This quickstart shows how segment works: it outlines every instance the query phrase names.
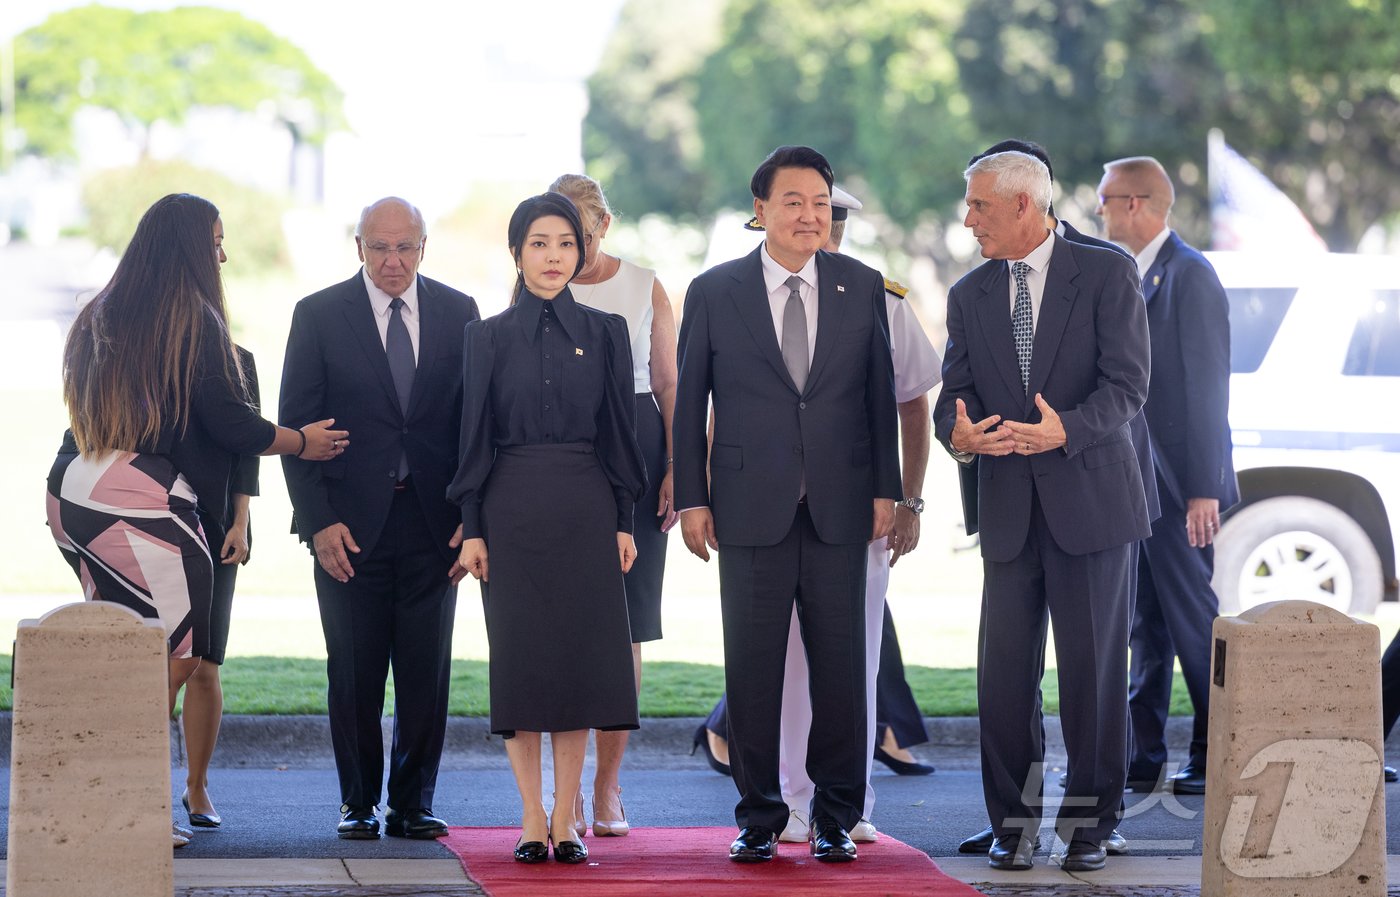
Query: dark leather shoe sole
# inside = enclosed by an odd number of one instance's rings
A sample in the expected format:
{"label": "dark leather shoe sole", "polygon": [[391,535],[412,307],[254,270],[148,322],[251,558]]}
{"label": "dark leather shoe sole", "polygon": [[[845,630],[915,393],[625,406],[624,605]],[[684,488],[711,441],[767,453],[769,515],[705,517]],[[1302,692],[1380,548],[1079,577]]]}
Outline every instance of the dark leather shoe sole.
{"label": "dark leather shoe sole", "polygon": [[813,849],[811,852],[813,857],[820,862],[829,863],[839,863],[852,862],[857,859],[857,854],[853,851],[848,852],[840,849],[834,849],[819,851]]}
{"label": "dark leather shoe sole", "polygon": [[1205,795],[1206,788],[1204,780],[1186,779],[1168,779],[1165,790],[1178,795]]}
{"label": "dark leather shoe sole", "polygon": [[339,838],[349,840],[378,840],[380,836],[380,832],[377,828],[357,828],[341,830],[337,832]]}
{"label": "dark leather shoe sole", "polygon": [[[995,839],[994,832],[990,826],[981,832],[960,842],[958,849],[959,854],[980,855],[986,855],[990,850]],[[1041,840],[1037,834],[1034,849],[1038,851],[1041,847]]]}
{"label": "dark leather shoe sole", "polygon": [[[1032,868],[1035,845],[1026,839],[1015,836],[1007,836],[994,842],[988,853],[988,864],[991,868],[1003,871],[1024,871]],[[1007,849],[1012,846],[1007,842],[1015,842],[1014,849]]]}
{"label": "dark leather shoe sole", "polygon": [[731,848],[729,855],[730,861],[741,863],[759,863],[771,861],[774,855],[771,849],[765,850],[747,848],[736,850]]}
{"label": "dark leather shoe sole", "polygon": [[432,827],[415,830],[407,829],[402,826],[395,826],[391,824],[385,827],[385,834],[390,837],[420,840],[430,840],[445,837],[448,833],[446,827]]}

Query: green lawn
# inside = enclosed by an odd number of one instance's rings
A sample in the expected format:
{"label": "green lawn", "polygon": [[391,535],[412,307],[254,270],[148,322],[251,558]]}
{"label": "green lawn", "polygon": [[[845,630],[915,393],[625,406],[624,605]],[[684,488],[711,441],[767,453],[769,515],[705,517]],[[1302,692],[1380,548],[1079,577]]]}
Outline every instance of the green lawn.
{"label": "green lawn", "polygon": [[[232,657],[221,670],[227,714],[324,714],[326,679],[323,659],[264,657]],[[707,715],[723,689],[723,669],[716,665],[676,662],[645,663],[640,708],[643,717],[694,717]],[[921,710],[929,716],[970,716],[976,713],[975,670],[912,666],[906,668],[907,677]],[[485,716],[488,710],[487,664],[478,660],[453,660],[450,714],[464,716]],[[12,709],[10,682],[11,656],[0,654],[0,710]],[[1058,689],[1053,668],[1042,683],[1046,713],[1058,713]],[[1189,714],[1191,710],[1184,684],[1178,673],[1173,691],[1173,715]],[[385,705],[392,706],[392,688]]]}

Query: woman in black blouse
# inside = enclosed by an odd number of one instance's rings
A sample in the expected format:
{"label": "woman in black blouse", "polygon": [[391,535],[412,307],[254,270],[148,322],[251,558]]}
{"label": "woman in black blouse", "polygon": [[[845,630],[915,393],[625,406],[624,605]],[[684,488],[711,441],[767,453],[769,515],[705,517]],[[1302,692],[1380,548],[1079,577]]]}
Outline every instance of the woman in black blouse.
{"label": "woman in black blouse", "polygon": [[[543,862],[553,841],[556,861],[579,864],[588,858],[574,810],[589,729],[636,729],[638,718],[623,575],[634,561],[633,506],[644,490],[645,471],[637,443],[628,334],[625,320],[575,303],[567,285],[583,265],[581,222],[573,202],[558,194],[545,194],[522,201],[509,222],[508,243],[519,273],[511,308],[465,328],[462,461],[448,496],[462,506],[461,566],[481,581],[490,653],[491,730],[504,736],[523,806],[522,834],[514,855],[520,862]],[[547,816],[542,802],[540,732],[550,732],[554,762],[554,808]]]}

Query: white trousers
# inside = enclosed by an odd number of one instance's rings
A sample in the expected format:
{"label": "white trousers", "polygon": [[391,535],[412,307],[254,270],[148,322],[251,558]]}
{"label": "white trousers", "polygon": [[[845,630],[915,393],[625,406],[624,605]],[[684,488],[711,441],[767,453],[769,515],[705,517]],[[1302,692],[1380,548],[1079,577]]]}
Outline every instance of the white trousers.
{"label": "white trousers", "polygon": [[[791,810],[799,810],[806,818],[814,795],[814,785],[806,770],[808,740],[812,719],[807,658],[799,627],[797,612],[794,607],[788,639],[781,712],[779,778],[783,798]],[[866,791],[862,817],[870,821],[875,799],[870,777],[876,733],[876,685],[883,629],[883,612],[890,575],[888,542],[882,538],[868,547],[865,606],[866,634],[866,687],[867,731],[865,751],[866,765]]]}

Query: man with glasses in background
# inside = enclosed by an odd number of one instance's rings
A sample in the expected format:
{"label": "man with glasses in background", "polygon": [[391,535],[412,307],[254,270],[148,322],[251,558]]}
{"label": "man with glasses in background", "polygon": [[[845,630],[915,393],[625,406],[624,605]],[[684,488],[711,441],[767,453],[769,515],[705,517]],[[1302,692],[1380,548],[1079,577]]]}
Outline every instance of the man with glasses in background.
{"label": "man with glasses in background", "polygon": [[336,407],[340,425],[355,425],[354,443],[333,464],[322,466],[293,459],[284,466],[297,534],[315,553],[315,584],[326,642],[330,728],[341,792],[339,838],[378,839],[381,828],[378,812],[384,763],[380,722],[389,667],[394,672],[395,710],[384,829],[390,837],[433,838],[446,835],[446,824],[431,812],[445,731],[456,586],[463,574],[456,561],[461,534],[459,509],[446,500],[446,490],[457,469],[462,392],[463,329],[480,315],[472,297],[416,273],[426,245],[422,214],[405,200],[389,197],[363,210],[355,234],[361,268],[350,278],[299,301],[293,316],[281,383],[280,420],[306,422],[325,418],[324,409]]}

